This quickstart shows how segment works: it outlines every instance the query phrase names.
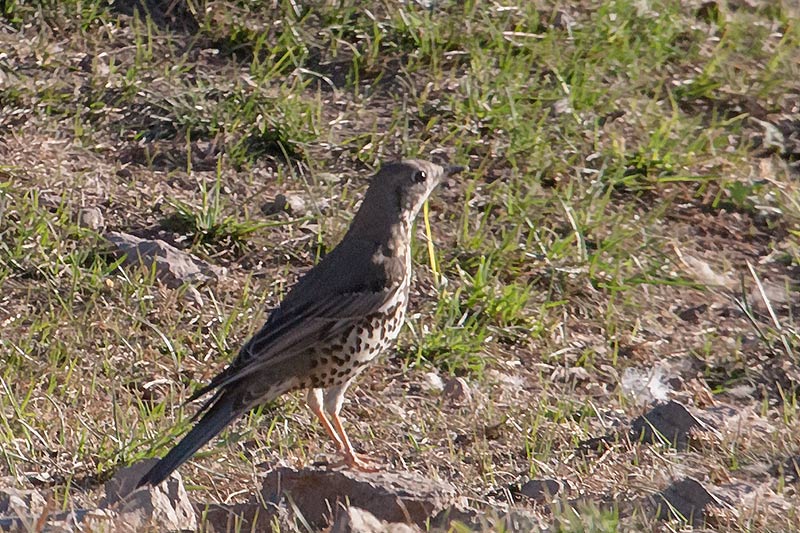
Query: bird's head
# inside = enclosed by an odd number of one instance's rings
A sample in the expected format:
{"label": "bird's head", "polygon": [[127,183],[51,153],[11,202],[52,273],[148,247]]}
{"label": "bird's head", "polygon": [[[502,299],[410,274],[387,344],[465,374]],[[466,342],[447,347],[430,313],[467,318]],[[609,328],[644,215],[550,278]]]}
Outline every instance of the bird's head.
{"label": "bird's head", "polygon": [[443,166],[423,160],[410,159],[395,163],[384,165],[374,177],[367,193],[380,194],[398,210],[400,215],[410,221],[414,219],[425,201],[440,182],[442,178],[462,171],[464,167],[452,166]]}

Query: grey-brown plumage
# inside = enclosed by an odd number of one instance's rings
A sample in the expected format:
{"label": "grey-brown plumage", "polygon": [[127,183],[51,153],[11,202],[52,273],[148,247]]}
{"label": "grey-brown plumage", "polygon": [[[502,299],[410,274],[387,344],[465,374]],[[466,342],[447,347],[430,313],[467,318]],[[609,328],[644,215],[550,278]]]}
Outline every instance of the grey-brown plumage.
{"label": "grey-brown plumage", "polygon": [[300,279],[258,332],[246,342],[233,362],[207,385],[195,393],[190,401],[214,391],[195,416],[200,418],[191,431],[141,479],[138,486],[158,484],[233,420],[257,405],[268,402],[290,390],[309,389],[306,401],[344,456],[344,463],[351,467],[370,469],[356,454],[342,426],[339,414],[347,387],[363,368],[396,339],[404,320],[411,277],[410,241],[412,224],[422,205],[443,176],[460,171],[461,167],[444,167],[422,160],[406,160],[386,165],[373,177],[361,206],[343,240],[313,268]]}

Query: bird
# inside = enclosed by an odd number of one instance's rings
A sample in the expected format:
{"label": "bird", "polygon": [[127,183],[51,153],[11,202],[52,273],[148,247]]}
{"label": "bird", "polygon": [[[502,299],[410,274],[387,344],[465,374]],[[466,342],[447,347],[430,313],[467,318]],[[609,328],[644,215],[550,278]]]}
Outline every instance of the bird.
{"label": "bird", "polygon": [[413,223],[423,204],[443,178],[463,171],[464,167],[438,164],[420,159],[407,159],[383,165],[371,179],[362,202],[342,240],[297,281],[260,329],[242,345],[237,355],[225,369],[191,395],[187,403],[210,395],[192,418],[194,426],[172,449],[143,475],[137,486],[157,486],[204,445],[246,412],[291,391],[307,389],[306,403],[344,457],[338,465],[367,472],[376,470],[368,457],[357,454],[344,428],[340,415],[345,393],[355,378],[396,340],[404,321],[412,275],[411,244]]}

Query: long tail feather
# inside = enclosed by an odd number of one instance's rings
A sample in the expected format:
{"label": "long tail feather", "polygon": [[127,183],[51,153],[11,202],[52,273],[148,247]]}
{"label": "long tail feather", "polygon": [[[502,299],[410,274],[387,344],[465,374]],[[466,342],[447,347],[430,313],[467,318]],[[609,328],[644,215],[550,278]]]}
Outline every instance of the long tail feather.
{"label": "long tail feather", "polygon": [[235,398],[229,393],[222,393],[207,410],[202,417],[186,436],[147,472],[138,483],[137,488],[146,485],[156,486],[164,480],[176,469],[193,455],[196,451],[213,438],[226,426],[240,415],[242,411],[234,408]]}

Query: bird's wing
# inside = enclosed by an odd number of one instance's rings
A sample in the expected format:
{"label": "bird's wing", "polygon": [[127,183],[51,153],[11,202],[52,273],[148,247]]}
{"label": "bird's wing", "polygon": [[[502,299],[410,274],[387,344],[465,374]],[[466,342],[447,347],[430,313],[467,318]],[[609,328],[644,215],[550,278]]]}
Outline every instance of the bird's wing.
{"label": "bird's wing", "polygon": [[312,300],[302,305],[287,310],[279,309],[275,311],[268,321],[241,349],[238,355],[228,368],[192,395],[189,401],[193,401],[211,390],[234,383],[256,372],[266,369],[308,352],[311,347],[321,343],[332,342],[365,316],[377,311],[396,294],[399,287],[395,286],[380,291],[351,293],[343,294],[321,300]]}
{"label": "bird's wing", "polygon": [[192,395],[191,401],[218,387],[224,387],[248,376],[308,352],[309,348],[318,343],[332,342],[360,318],[377,311],[396,294],[401,280],[391,275],[396,265],[389,261],[373,262],[378,243],[346,238],[317,265],[299,280],[280,305],[270,316],[265,325],[245,343],[229,367]]}

